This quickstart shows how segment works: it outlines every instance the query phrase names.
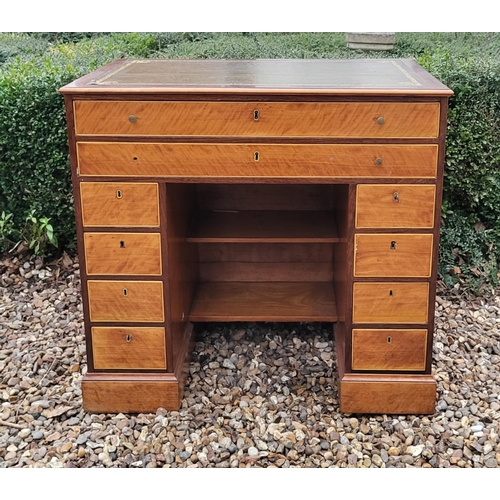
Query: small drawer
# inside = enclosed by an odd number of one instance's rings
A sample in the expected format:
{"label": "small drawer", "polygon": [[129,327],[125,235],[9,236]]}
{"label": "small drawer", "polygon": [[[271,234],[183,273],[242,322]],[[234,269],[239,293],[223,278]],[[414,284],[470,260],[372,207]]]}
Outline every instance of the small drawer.
{"label": "small drawer", "polygon": [[249,136],[298,137],[437,138],[439,129],[440,103],[336,102],[211,102],[195,101],[191,102],[175,101],[170,102],[148,101],[76,101],[74,105],[76,135],[169,136]]}
{"label": "small drawer", "polygon": [[165,329],[161,327],[92,327],[92,345],[94,369],[139,370],[165,370],[167,366],[165,344]]}
{"label": "small drawer", "polygon": [[110,226],[121,227],[159,227],[159,210],[158,184],[152,183],[81,182],[80,187],[83,226],[102,227]]}
{"label": "small drawer", "polygon": [[280,177],[295,178],[333,177],[378,178],[404,177],[417,178],[436,178],[438,145],[334,144],[241,144],[153,143],[108,143],[78,142],[77,147],[80,176],[163,177],[208,177],[213,178],[228,177],[267,178]]}
{"label": "small drawer", "polygon": [[423,324],[428,322],[429,286],[427,282],[398,283],[390,282],[378,283],[356,282],[353,286],[353,323],[368,323],[375,324],[379,323],[406,324],[414,323]]}
{"label": "small drawer", "polygon": [[138,322],[155,323],[164,321],[163,286],[162,281],[101,281],[89,280],[87,284],[88,288],[88,294],[90,321],[97,322]]}
{"label": "small drawer", "polygon": [[424,371],[426,363],[427,335],[427,330],[423,329],[372,329],[352,329],[352,369],[363,371]]}
{"label": "small drawer", "polygon": [[434,228],[434,223],[436,189],[435,185],[396,185],[392,184],[384,185],[361,185],[357,185],[356,213],[355,224],[357,228]]}
{"label": "small drawer", "polygon": [[159,233],[84,233],[84,240],[85,254],[87,275],[153,275],[158,276],[162,274],[161,257],[161,238]]}
{"label": "small drawer", "polygon": [[433,242],[433,234],[355,234],[354,277],[430,277],[431,273]]}

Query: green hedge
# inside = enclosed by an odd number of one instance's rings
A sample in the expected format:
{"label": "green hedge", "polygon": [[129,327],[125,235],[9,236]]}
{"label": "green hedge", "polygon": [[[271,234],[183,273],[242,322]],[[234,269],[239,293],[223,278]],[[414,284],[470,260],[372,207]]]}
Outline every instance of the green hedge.
{"label": "green hedge", "polygon": [[475,289],[485,283],[498,285],[498,265],[500,261],[500,63],[495,59],[464,58],[451,57],[447,52],[440,51],[418,58],[421,64],[455,92],[449,103],[442,216],[440,270],[448,285],[455,283],[458,278],[467,278]]}
{"label": "green hedge", "polygon": [[[34,209],[37,216],[50,218],[61,249],[71,247],[75,239],[73,205],[71,193],[65,118],[62,96],[57,92],[60,87],[102,65],[120,57],[282,58],[413,57],[456,93],[450,101],[445,174],[440,272],[449,285],[463,279],[476,288],[483,284],[496,285],[500,250],[500,66],[497,62],[500,51],[500,35],[456,33],[438,34],[399,33],[395,51],[366,53],[347,50],[344,33],[270,33],[122,33],[89,38],[89,34],[67,33],[48,33],[31,38],[24,35],[0,36],[0,81],[0,212],[14,213],[14,226],[20,229],[27,214]],[[81,40],[61,45],[60,40]]]}

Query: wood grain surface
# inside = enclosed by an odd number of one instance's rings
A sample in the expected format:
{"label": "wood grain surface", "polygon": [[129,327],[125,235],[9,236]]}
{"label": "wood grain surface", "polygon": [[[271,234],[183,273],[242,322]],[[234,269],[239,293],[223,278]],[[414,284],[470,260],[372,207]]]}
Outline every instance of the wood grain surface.
{"label": "wood grain surface", "polygon": [[146,226],[159,227],[158,184],[154,183],[95,182],[80,182],[80,188],[82,215],[82,226],[104,227],[108,226],[119,227],[129,226],[138,227]]}
{"label": "wood grain surface", "polygon": [[317,184],[225,184],[221,183],[209,184],[198,183],[196,187],[196,202],[198,210],[234,210],[238,211],[249,210],[260,210],[303,211],[307,210],[322,211],[333,211],[335,198],[334,186]]}
{"label": "wood grain surface", "polygon": [[208,282],[210,283],[200,283],[197,292],[190,314],[190,321],[334,321],[338,319],[332,283],[236,283]]}
{"label": "wood grain surface", "polygon": [[226,211],[211,211],[206,210],[197,212],[187,237],[187,241],[204,243],[217,242],[248,243],[256,242],[267,243],[293,242],[297,243],[338,242],[339,238],[337,233],[333,211],[266,211],[262,210]]}
{"label": "wood grain surface", "polygon": [[433,414],[435,410],[436,394],[436,382],[431,375],[410,375],[402,376],[380,375],[367,375],[345,374],[340,383],[340,411],[346,413],[356,413],[403,414]]}
{"label": "wood grain surface", "polygon": [[160,233],[120,233],[86,232],[84,236],[84,240],[87,274],[92,275],[143,275],[160,276],[162,272],[161,247]]}
{"label": "wood grain surface", "polygon": [[270,263],[258,262],[260,263],[251,263],[250,262],[222,262],[200,263],[199,269],[200,277],[200,281],[213,282],[217,281],[222,282],[308,282],[331,282],[333,279],[333,268],[332,263],[311,262],[303,263],[284,263],[280,262]]}
{"label": "wood grain surface", "polygon": [[433,234],[355,234],[354,266],[354,277],[430,277],[431,271],[433,244]]}
{"label": "wood grain surface", "polygon": [[388,102],[233,102],[145,101],[100,101],[78,100],[74,102],[76,135],[138,136],[205,136],[280,137],[411,138],[437,138],[439,129],[439,102],[418,103]]}
{"label": "wood grain surface", "polygon": [[161,327],[92,327],[92,337],[94,369],[99,370],[113,369],[124,370],[163,370],[167,369],[165,341],[165,329]]}
{"label": "wood grain surface", "polygon": [[178,410],[181,402],[179,395],[181,389],[179,381],[174,376],[166,374],[117,374],[87,373],[82,380],[83,406],[87,412],[100,413],[155,413],[159,407],[169,410]]}
{"label": "wood grain surface", "polygon": [[438,145],[333,144],[200,144],[178,143],[147,143],[77,142],[79,172],[81,176],[194,177],[328,177],[381,177],[435,178],[437,169]]}
{"label": "wood grain surface", "polygon": [[357,189],[356,212],[356,228],[432,228],[434,224],[434,218],[436,186],[432,185],[410,185],[396,184],[378,185],[358,184]]}
{"label": "wood grain surface", "polygon": [[426,364],[427,330],[423,329],[352,329],[352,369],[366,371],[424,371]]}
{"label": "wood grain surface", "polygon": [[94,322],[139,322],[152,323],[164,321],[163,285],[162,281],[103,281],[89,280],[87,284],[89,301],[90,320]]}
{"label": "wood grain surface", "polygon": [[389,324],[400,323],[415,323],[420,324],[427,323],[428,319],[429,286],[428,282],[396,283],[387,282],[383,283],[370,283],[354,282],[353,287],[353,323],[385,323]]}

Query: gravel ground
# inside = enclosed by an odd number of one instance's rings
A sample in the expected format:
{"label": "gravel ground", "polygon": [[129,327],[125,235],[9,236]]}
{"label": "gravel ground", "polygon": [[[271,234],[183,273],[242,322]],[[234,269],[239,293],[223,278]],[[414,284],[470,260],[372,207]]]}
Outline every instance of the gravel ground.
{"label": "gravel ground", "polygon": [[87,414],[82,408],[80,383],[86,366],[78,263],[66,257],[56,266],[46,266],[41,262],[0,261],[0,467],[392,467],[497,467],[500,462],[499,420],[500,416],[500,296],[466,301],[447,292],[437,296],[436,331],[433,355],[433,371],[439,386],[436,413],[430,416],[366,415],[340,415],[335,382],[336,362],[330,324],[268,324],[264,323],[206,324],[197,338],[190,376],[180,411],[157,410],[156,414]]}

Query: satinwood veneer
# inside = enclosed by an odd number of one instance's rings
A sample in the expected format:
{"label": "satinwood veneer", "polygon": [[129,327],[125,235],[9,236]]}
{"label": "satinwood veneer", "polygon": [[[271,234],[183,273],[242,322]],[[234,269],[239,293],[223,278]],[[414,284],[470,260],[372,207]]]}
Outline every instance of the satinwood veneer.
{"label": "satinwood veneer", "polygon": [[338,376],[340,411],[351,413],[433,413],[437,388],[431,372],[440,211],[442,192],[447,104],[451,91],[411,60],[150,60],[118,60],[61,88],[66,104],[81,272],[88,364],[82,385],[85,410],[96,412],[154,412],[159,406],[178,410],[186,382],[193,343],[193,323],[209,321],[318,321],[334,323]]}

